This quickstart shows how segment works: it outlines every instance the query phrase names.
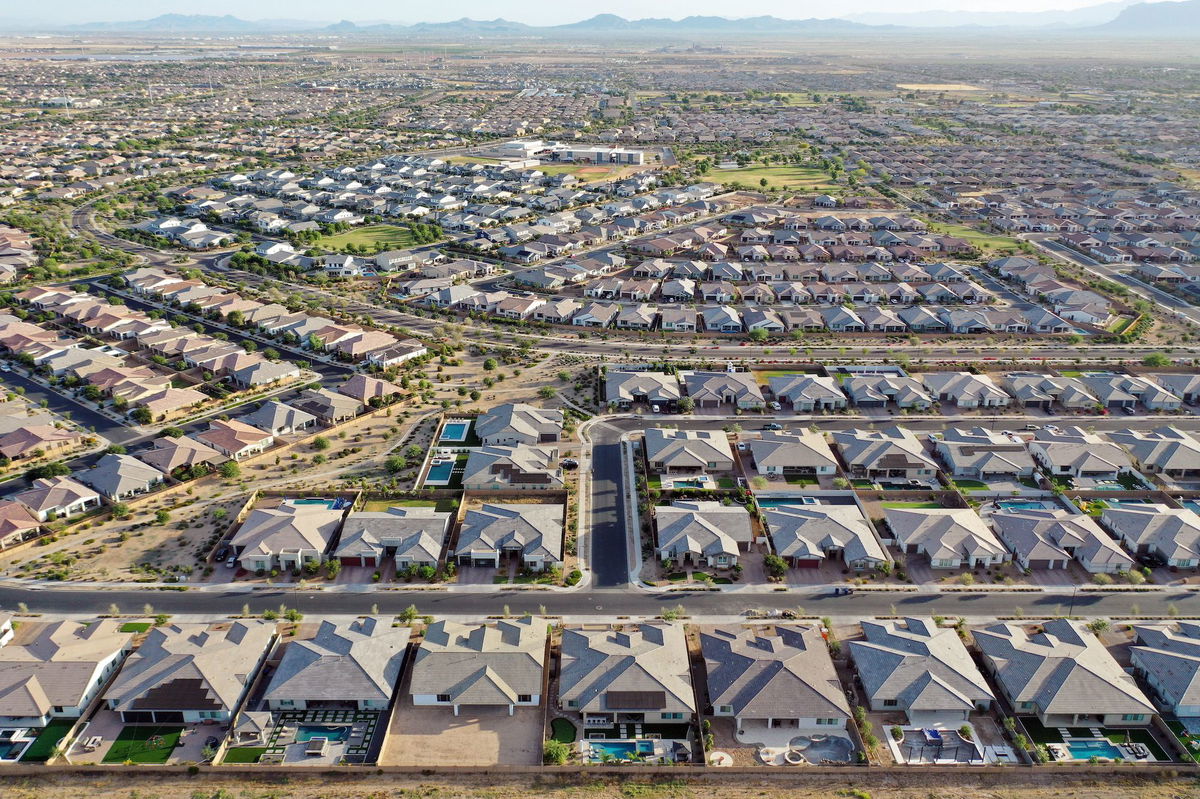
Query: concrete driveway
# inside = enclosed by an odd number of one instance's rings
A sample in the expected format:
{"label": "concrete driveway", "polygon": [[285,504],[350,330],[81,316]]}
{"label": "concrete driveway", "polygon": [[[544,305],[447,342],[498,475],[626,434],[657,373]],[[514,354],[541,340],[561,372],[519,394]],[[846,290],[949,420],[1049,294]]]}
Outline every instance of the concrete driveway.
{"label": "concrete driveway", "polygon": [[402,700],[393,715],[388,735],[379,759],[379,765],[539,765],[542,759],[543,708],[518,708],[510,717],[507,708],[463,707],[457,717],[450,708],[413,707],[411,700]]}

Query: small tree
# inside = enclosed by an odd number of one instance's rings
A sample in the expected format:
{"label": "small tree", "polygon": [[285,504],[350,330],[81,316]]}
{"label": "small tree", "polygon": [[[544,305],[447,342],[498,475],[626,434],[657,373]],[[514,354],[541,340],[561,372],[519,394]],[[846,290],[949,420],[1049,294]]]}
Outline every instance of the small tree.
{"label": "small tree", "polygon": [[219,470],[220,475],[226,479],[235,479],[240,476],[241,472],[240,465],[235,461],[230,460],[225,462],[220,465]]}
{"label": "small tree", "polygon": [[312,440],[312,445],[313,449],[319,452],[329,449],[330,445],[330,441],[324,436],[318,436]]}
{"label": "small tree", "polygon": [[544,742],[543,760],[545,765],[564,765],[568,762],[570,755],[570,745],[554,739],[549,739]]}
{"label": "small tree", "polygon": [[168,523],[171,517],[168,511],[159,509],[155,514],[155,522],[159,525],[164,525]]}

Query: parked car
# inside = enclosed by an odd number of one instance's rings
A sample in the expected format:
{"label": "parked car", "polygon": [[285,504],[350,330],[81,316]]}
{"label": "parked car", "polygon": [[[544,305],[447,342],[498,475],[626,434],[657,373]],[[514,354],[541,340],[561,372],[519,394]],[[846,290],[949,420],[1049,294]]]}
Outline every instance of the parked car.
{"label": "parked car", "polygon": [[781,431],[784,429],[782,425],[778,423],[773,422],[762,425],[761,429],[765,430],[776,431]]}
{"label": "parked car", "polygon": [[775,411],[781,411],[783,406],[777,401],[772,401],[768,404],[770,408]]}
{"label": "parked car", "polygon": [[560,461],[560,465],[564,468],[569,469],[573,469],[578,467],[579,463],[576,459],[570,458],[565,458]]}
{"label": "parked car", "polygon": [[237,564],[237,560],[235,555],[230,555],[225,562],[226,568],[234,568]]}

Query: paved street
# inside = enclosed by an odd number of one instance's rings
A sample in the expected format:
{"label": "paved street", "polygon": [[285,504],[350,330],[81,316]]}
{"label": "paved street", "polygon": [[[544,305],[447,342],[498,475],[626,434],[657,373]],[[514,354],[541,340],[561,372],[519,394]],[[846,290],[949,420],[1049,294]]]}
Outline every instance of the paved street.
{"label": "paved street", "polygon": [[43,587],[32,589],[0,584],[0,606],[10,610],[23,601],[35,613],[94,615],[107,612],[114,603],[122,613],[140,613],[148,602],[155,612],[196,616],[221,616],[240,613],[246,605],[254,615],[284,605],[310,615],[368,614],[376,605],[381,613],[398,613],[412,604],[423,614],[476,618],[502,612],[506,605],[511,614],[538,613],[543,606],[548,614],[571,616],[652,616],[681,605],[686,614],[699,617],[738,616],[749,610],[787,610],[810,616],[856,619],[895,614],[962,615],[974,620],[1007,616],[1042,617],[1069,614],[1085,617],[1200,615],[1200,592],[1184,589],[1125,592],[1077,591],[1072,607],[1072,592],[1010,592],[966,591],[939,593],[860,590],[849,596],[833,596],[827,587],[766,593],[659,591],[596,589],[567,592],[529,590],[458,593],[416,590],[302,591],[282,589],[163,592],[134,588]]}

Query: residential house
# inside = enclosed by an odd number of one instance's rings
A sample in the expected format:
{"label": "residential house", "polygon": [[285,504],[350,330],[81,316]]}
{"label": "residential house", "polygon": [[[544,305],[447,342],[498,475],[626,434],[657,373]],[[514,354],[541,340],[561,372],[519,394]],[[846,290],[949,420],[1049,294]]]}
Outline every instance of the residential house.
{"label": "residential house", "polygon": [[1015,623],[1000,623],[973,632],[975,643],[983,655],[983,662],[1011,706],[1018,714],[1033,715],[1046,727],[1143,726],[1150,724],[1156,712],[1151,703],[1095,635],[1086,629],[1082,623],[1064,619],[1053,619],[1033,628]]}
{"label": "residential house", "polygon": [[230,547],[242,568],[252,572],[261,572],[274,569],[285,570],[298,570],[309,563],[321,563],[340,527],[343,511],[330,508],[328,503],[305,503],[294,500],[285,500],[274,507],[256,508],[249,513],[229,542]]}
{"label": "residential house", "polygon": [[1088,515],[1069,512],[1063,509],[1020,508],[1006,509],[1002,508],[991,515],[990,521],[1000,538],[1013,553],[1016,561],[1023,569],[1067,569],[1072,558],[1077,560],[1090,574],[1128,572],[1134,565],[1133,559]]}
{"label": "residential house", "polygon": [[641,723],[686,725],[695,718],[696,704],[690,677],[688,649],[682,624],[670,623],[623,624],[621,630],[566,627],[562,635],[559,681],[559,710],[581,714],[585,728]]}
{"label": "residential house", "polygon": [[163,472],[127,454],[108,453],[102,456],[92,468],[78,475],[80,481],[93,488],[108,500],[115,503],[142,493],[147,493],[165,480],[166,476]]}
{"label": "residential house", "polygon": [[959,568],[987,568],[1009,560],[1009,553],[1003,544],[981,518],[971,508],[886,508],[885,515],[887,525],[898,547],[905,553],[927,555],[934,569]]}
{"label": "residential house", "polygon": [[310,429],[316,424],[317,418],[312,414],[271,399],[262,404],[255,410],[241,417],[241,421],[266,432],[275,437],[297,433]]}
{"label": "residential house", "polygon": [[255,619],[210,624],[174,624],[151,628],[142,644],[128,658],[115,679],[102,695],[107,709],[118,713],[125,724],[169,724],[228,723],[243,702],[276,639],[276,624]]}
{"label": "residential house", "polygon": [[559,504],[531,504],[485,503],[481,506],[468,509],[461,524],[454,556],[457,562],[464,565],[498,567],[503,556],[515,558],[524,567],[537,572],[561,565],[563,558],[563,541],[564,507]]}
{"label": "residential house", "polygon": [[688,394],[699,408],[715,408],[730,404],[739,409],[762,409],[765,405],[765,399],[751,372],[683,372],[682,377]]}
{"label": "residential house", "polygon": [[1018,437],[994,432],[981,427],[971,428],[948,428],[940,438],[934,439],[934,449],[946,465],[949,473],[957,478],[968,478],[982,481],[997,480],[1017,480],[1030,478],[1034,470],[1034,462],[1023,440]]}
{"label": "residential house", "polygon": [[647,403],[653,408],[667,411],[674,410],[674,406],[682,396],[682,390],[678,378],[674,375],[655,372],[632,372],[608,371],[605,375],[605,399],[610,405],[623,409],[627,409],[638,403]]}
{"label": "residential house", "polygon": [[650,469],[663,474],[701,474],[713,472],[727,472],[733,470],[733,454],[726,434],[721,431],[650,428],[645,431],[644,450]]}
{"label": "residential house", "polygon": [[658,547],[657,556],[662,562],[672,561],[680,566],[695,565],[717,568],[728,568],[737,564],[739,553],[748,549],[753,537],[750,515],[744,506],[736,504],[726,506],[717,501],[676,500],[672,504],[655,508]]}
{"label": "residential house", "polygon": [[462,478],[462,486],[468,490],[548,490],[561,489],[564,485],[561,469],[558,464],[559,450],[552,446],[533,446],[521,444],[514,446],[487,446],[470,450]]}
{"label": "residential house", "polygon": [[771,630],[757,630],[734,626],[701,628],[700,645],[706,668],[707,691],[714,717],[732,717],[739,731],[757,728],[828,731],[845,729],[852,712],[835,670],[822,630],[815,626],[777,624]]}
{"label": "residential house", "polygon": [[236,419],[227,420],[215,419],[209,422],[209,429],[193,434],[196,440],[211,447],[227,457],[237,461],[260,454],[273,445],[275,437],[270,433]]}
{"label": "residential house", "polygon": [[796,568],[814,569],[835,559],[840,560],[845,567],[857,571],[874,569],[891,560],[857,505],[809,504],[771,505],[765,509],[764,520],[774,553]]}
{"label": "residential house", "polygon": [[484,446],[534,445],[559,442],[563,425],[563,412],[558,409],[546,409],[534,407],[524,403],[505,403],[492,408],[478,417],[473,428]]}
{"label": "residential house", "polygon": [[511,716],[518,707],[536,707],[542,704],[546,657],[547,621],[534,617],[504,619],[492,624],[469,624],[440,620],[429,625],[413,660],[409,690],[413,705],[451,707],[456,717],[463,707],[506,708]]}
{"label": "residential house", "polygon": [[451,514],[438,511],[431,507],[392,507],[382,512],[358,511],[347,514],[338,543],[332,555],[345,566],[380,567],[385,559],[392,558],[398,573],[413,567],[437,568],[449,534]]}
{"label": "residential house", "polygon": [[350,706],[360,711],[386,710],[399,681],[411,634],[407,627],[397,627],[377,616],[367,616],[339,623],[324,619],[311,637],[296,637],[286,645],[261,698],[273,711],[299,711]]}
{"label": "residential house", "polygon": [[10,617],[4,617],[0,625],[0,724],[9,728],[43,728],[53,719],[78,719],[87,709],[109,678],[120,666],[132,649],[133,634],[122,630],[122,622],[112,619],[102,619],[86,623],[71,621],[44,622],[25,620],[15,632]]}
{"label": "residential house", "polygon": [[774,432],[764,432],[760,438],[750,440],[746,446],[752,456],[755,469],[762,475],[805,476],[809,477],[833,475],[837,474],[837,461],[823,434],[805,430],[794,434]]}
{"label": "residential house", "polygon": [[841,390],[837,379],[833,377],[804,374],[792,374],[788,375],[773,375],[767,379],[772,394],[777,401],[799,412],[810,412],[820,410],[839,410],[847,407],[848,399]]}
{"label": "residential house", "polygon": [[1158,503],[1124,503],[1117,506],[1109,506],[1102,511],[1100,519],[1102,524],[1112,531],[1130,551],[1139,556],[1151,556],[1174,568],[1194,568],[1200,565],[1200,517],[1189,508],[1177,509]]}
{"label": "residential house", "polygon": [[973,712],[990,710],[995,698],[954,627],[940,627],[932,618],[906,618],[902,620],[862,621],[863,639],[848,642],[849,653],[864,689],[867,705],[873,712],[903,712],[909,725],[920,727],[956,726],[966,721]]}
{"label": "residential house", "polygon": [[890,426],[874,430],[854,430],[834,432],[832,436],[850,476],[888,482],[905,481],[916,481],[927,483],[935,478],[938,466],[925,452],[920,440],[908,429],[897,426]]}
{"label": "residential house", "polygon": [[1181,621],[1174,624],[1133,625],[1135,644],[1129,651],[1131,663],[1137,675],[1141,676],[1152,689],[1164,706],[1179,719],[1192,719],[1200,717],[1200,625],[1193,621]]}
{"label": "residential house", "polygon": [[101,505],[101,497],[95,490],[66,476],[58,476],[49,478],[38,478],[33,481],[30,488],[13,495],[13,500],[27,508],[41,522],[73,516]]}

